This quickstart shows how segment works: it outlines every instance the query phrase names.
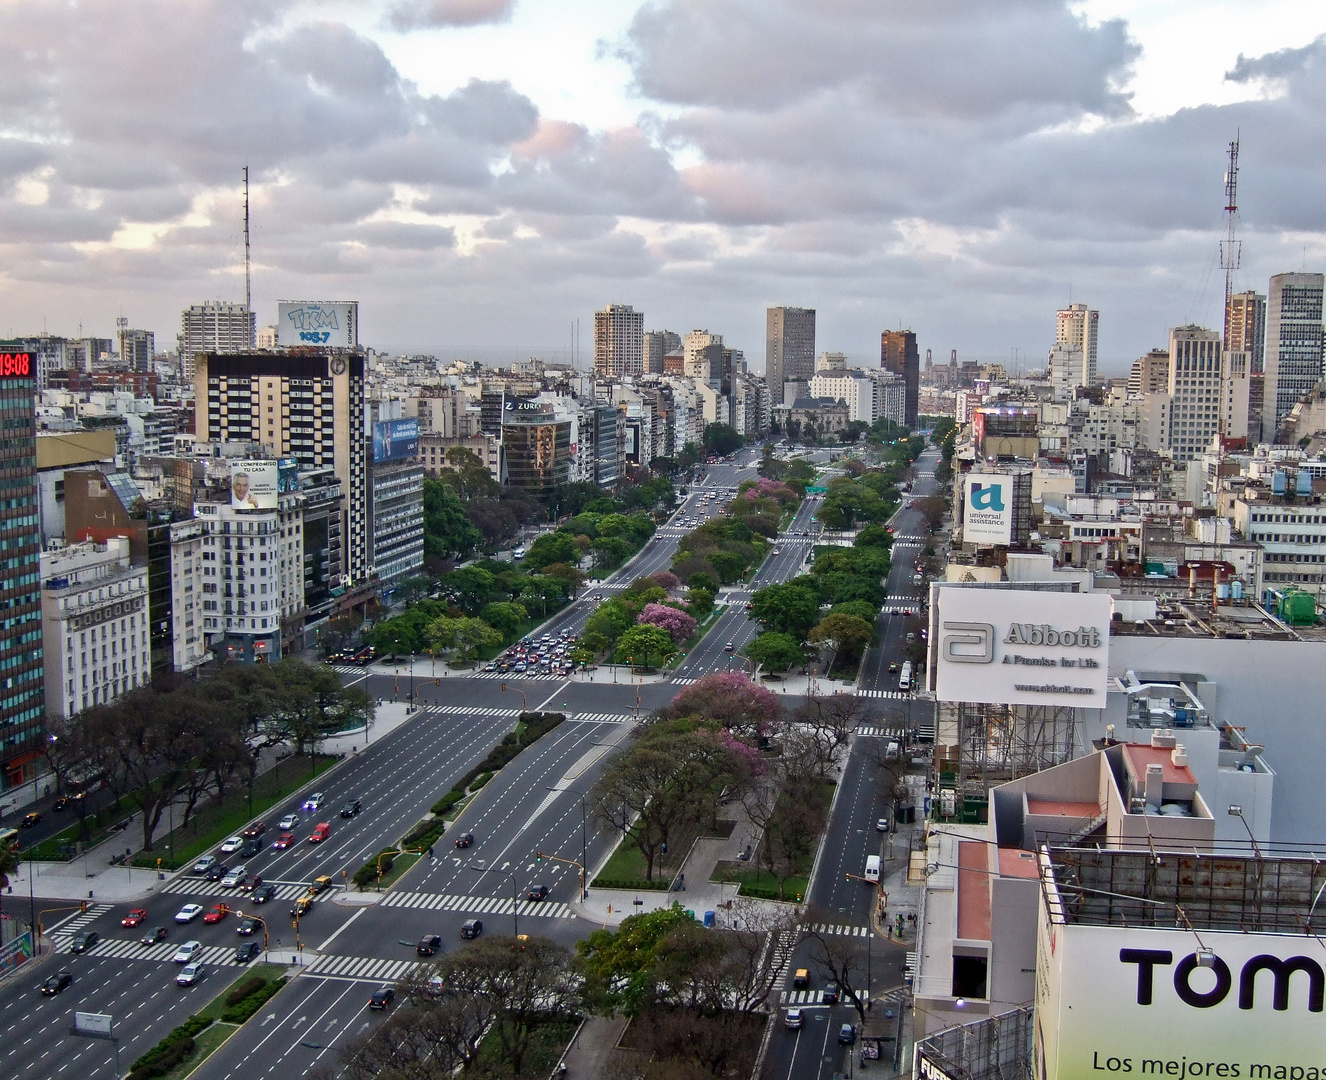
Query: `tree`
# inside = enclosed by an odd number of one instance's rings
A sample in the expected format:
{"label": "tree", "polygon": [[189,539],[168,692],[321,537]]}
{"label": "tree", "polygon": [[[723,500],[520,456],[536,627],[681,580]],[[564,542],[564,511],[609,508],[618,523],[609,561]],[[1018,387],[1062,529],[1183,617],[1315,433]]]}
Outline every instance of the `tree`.
{"label": "tree", "polygon": [[745,673],[730,672],[706,676],[681,690],[666,708],[666,714],[674,718],[699,717],[716,722],[738,733],[752,732],[762,734],[782,719],[782,705],[778,697],[767,690],[753,684]]}
{"label": "tree", "polygon": [[937,496],[924,496],[913,501],[913,508],[919,511],[924,517],[928,531],[933,532],[937,529],[948,507],[945,500]]}
{"label": "tree", "polygon": [[475,615],[492,598],[496,588],[497,580],[494,572],[475,566],[468,566],[445,575],[441,580],[441,588],[454,598],[457,605],[469,615]]}
{"label": "tree", "polygon": [[424,503],[424,558],[431,560],[443,560],[453,555],[463,557],[483,542],[483,533],[466,517],[464,508],[453,487],[425,477],[423,481]]}
{"label": "tree", "polygon": [[665,604],[657,603],[650,603],[643,608],[637,620],[641,624],[649,624],[665,630],[670,636],[673,643],[679,645],[688,640],[696,633],[697,620],[685,612]]}
{"label": "tree", "polygon": [[599,1013],[635,1015],[641,1007],[651,1002],[653,995],[653,974],[660,944],[673,928],[694,920],[675,902],[669,907],[626,917],[616,931],[600,928],[576,943],[577,956],[576,969],[584,979],[583,993],[587,1002]]}
{"label": "tree", "polygon": [[790,635],[773,631],[768,631],[761,634],[749,643],[742,652],[750,658],[760,667],[771,673],[781,673],[802,662],[804,658],[798,640]]}
{"label": "tree", "polygon": [[480,650],[500,647],[502,643],[501,634],[479,618],[457,618],[441,617],[429,624],[426,635],[432,646],[441,651],[454,653],[460,663],[472,663]]}
{"label": "tree", "polygon": [[522,625],[528,618],[528,610],[519,603],[509,602],[500,602],[486,605],[481,612],[480,618],[500,633],[505,641],[511,641],[517,636]]}
{"label": "tree", "polygon": [[809,635],[810,642],[831,644],[836,651],[835,660],[839,658],[850,661],[858,660],[865,649],[876,640],[875,630],[870,622],[856,615],[840,614],[830,614],[812,629]]}
{"label": "tree", "polygon": [[659,626],[642,623],[627,629],[620,637],[617,643],[617,656],[627,658],[635,665],[650,666],[649,661],[655,658],[662,662],[676,651],[673,636],[665,629]]}
{"label": "tree", "polygon": [[539,570],[555,563],[575,563],[578,559],[572,536],[566,532],[558,531],[539,536],[530,547],[524,559],[525,566],[533,570]]}
{"label": "tree", "polygon": [[864,1024],[870,991],[865,978],[868,958],[855,939],[826,934],[823,928],[833,920],[828,913],[811,909],[806,912],[804,926],[807,936],[812,942],[811,959],[822,979],[837,983],[843,996],[857,1011],[860,1023]]}
{"label": "tree", "polygon": [[802,578],[787,583],[769,586],[752,594],[752,616],[762,623],[765,629],[790,635],[798,641],[804,640],[819,618],[819,598],[811,584]]}
{"label": "tree", "polygon": [[745,438],[731,426],[725,423],[716,422],[707,424],[703,433],[703,443],[706,450],[712,454],[724,456],[734,453],[745,444]]}
{"label": "tree", "polygon": [[712,612],[714,607],[714,596],[712,592],[703,588],[693,586],[686,591],[684,599],[687,606],[688,613],[698,620],[702,620]]}
{"label": "tree", "polygon": [[545,575],[566,583],[566,593],[574,599],[579,590],[588,579],[588,575],[577,567],[568,563],[554,563],[543,567]]}

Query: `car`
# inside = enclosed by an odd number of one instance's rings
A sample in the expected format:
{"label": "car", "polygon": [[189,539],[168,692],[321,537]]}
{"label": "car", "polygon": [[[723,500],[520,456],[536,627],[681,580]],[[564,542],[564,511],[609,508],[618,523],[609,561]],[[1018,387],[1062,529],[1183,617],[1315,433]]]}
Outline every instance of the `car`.
{"label": "car", "polygon": [[208,882],[220,882],[229,872],[229,868],[226,864],[217,863],[210,868],[204,876]]}
{"label": "car", "polygon": [[296,839],[294,833],[288,831],[280,834],[273,844],[273,848],[277,850],[284,850],[294,844]]}
{"label": "car", "polygon": [[889,831],[889,823],[887,818],[878,818],[876,824],[876,832],[885,833]]}
{"label": "car", "polygon": [[244,838],[238,835],[233,835],[223,842],[219,849],[222,854],[230,854],[236,852],[243,846]]}
{"label": "car", "polygon": [[528,901],[536,902],[544,900],[549,894],[549,887],[545,885],[538,885],[529,890],[527,897]]}
{"label": "car", "polygon": [[260,875],[252,874],[248,874],[240,883],[239,888],[244,891],[250,891],[262,885],[263,879]]}
{"label": "car", "polygon": [[890,663],[889,668],[889,673],[894,674],[898,672],[899,668],[899,664],[895,661]]}
{"label": "car", "polygon": [[441,946],[441,936],[434,934],[422,936],[416,946],[416,953],[420,956],[433,956]]}
{"label": "car", "polygon": [[154,929],[147,932],[139,938],[139,943],[144,946],[151,946],[165,939],[168,932],[166,927],[159,926]]}
{"label": "car", "polygon": [[801,1008],[792,1008],[787,1010],[784,1017],[784,1025],[786,1029],[793,1030],[800,1029],[803,1025],[803,1014]]}
{"label": "car", "polygon": [[384,1010],[390,1005],[394,998],[395,993],[393,987],[382,987],[372,993],[369,1001],[368,1008],[376,1010]]}
{"label": "car", "polygon": [[200,942],[194,940],[183,943],[172,957],[173,962],[181,964],[186,964],[192,962],[194,957],[201,951],[202,946]]}
{"label": "car", "polygon": [[225,904],[217,904],[204,915],[203,920],[205,924],[214,924],[223,920],[230,912],[229,907]]}
{"label": "car", "polygon": [[851,1045],[855,1042],[856,1034],[855,1027],[850,1023],[845,1023],[840,1026],[837,1042],[841,1045]]}
{"label": "car", "polygon": [[80,933],[74,938],[69,951],[76,953],[81,953],[89,951],[92,948],[100,941],[100,935],[95,931],[85,931]]}
{"label": "car", "polygon": [[220,881],[221,887],[230,888],[237,887],[243,880],[247,874],[247,868],[243,865],[239,865],[227,871]]}
{"label": "car", "polygon": [[72,983],[72,974],[66,970],[61,970],[48,978],[40,985],[40,991],[43,996],[53,996],[60,993]]}
{"label": "car", "polygon": [[321,792],[315,792],[308,797],[304,802],[302,808],[305,810],[315,811],[319,809],[326,800],[325,794]]}
{"label": "car", "polygon": [[331,828],[329,823],[319,823],[314,828],[307,841],[314,844],[324,842],[331,834]]}
{"label": "car", "polygon": [[274,898],[275,894],[275,886],[270,884],[261,884],[254,888],[250,896],[250,902],[254,904],[262,904],[267,902]]}
{"label": "car", "polygon": [[262,949],[259,943],[255,941],[251,941],[240,944],[236,947],[233,958],[235,963],[240,964],[249,963],[261,953]]}
{"label": "car", "polygon": [[261,854],[264,848],[264,842],[259,838],[252,838],[245,841],[238,853],[241,858],[251,858]]}
{"label": "car", "polygon": [[236,929],[236,933],[241,936],[250,936],[261,927],[261,923],[258,919],[251,917],[245,917],[239,921]]}
{"label": "car", "polygon": [[331,876],[323,875],[316,878],[310,884],[308,888],[309,894],[315,896],[320,894],[332,886],[332,881]]}
{"label": "car", "polygon": [[251,824],[244,830],[242,835],[246,838],[252,839],[261,837],[266,830],[266,826],[264,822],[259,821]]}
{"label": "car", "polygon": [[29,828],[38,824],[40,820],[40,812],[33,811],[26,814],[21,820],[20,824],[22,828]]}
{"label": "car", "polygon": [[184,905],[174,917],[177,923],[184,924],[190,923],[204,912],[202,905],[192,903]]}
{"label": "car", "polygon": [[279,820],[277,828],[281,830],[291,830],[297,827],[300,819],[296,813],[288,813]]}
{"label": "car", "polygon": [[297,918],[307,914],[312,907],[314,902],[312,896],[304,895],[296,899],[290,910],[291,917]]}
{"label": "car", "polygon": [[794,972],[793,984],[794,988],[801,989],[808,987],[809,983],[809,976],[808,969],[804,968],[799,968]]}
{"label": "car", "polygon": [[724,653],[730,653],[734,652],[734,643],[729,641],[725,644],[724,649]]}
{"label": "car", "polygon": [[342,818],[349,818],[358,814],[361,809],[361,801],[356,798],[348,801],[342,806],[339,813]]}
{"label": "car", "polygon": [[201,964],[196,962],[191,962],[184,967],[176,976],[176,984],[182,986],[191,986],[203,977],[203,968]]}
{"label": "car", "polygon": [[828,983],[825,987],[822,996],[822,1001],[830,1004],[839,1002],[839,989],[837,983]]}
{"label": "car", "polygon": [[466,833],[459,836],[455,839],[455,847],[459,849],[471,847],[475,839],[473,833]]}
{"label": "car", "polygon": [[482,921],[477,919],[470,919],[463,922],[460,933],[463,939],[474,939],[481,935],[483,928]]}
{"label": "car", "polygon": [[121,926],[129,928],[136,927],[143,923],[146,919],[148,914],[146,910],[141,908],[137,908],[130,911],[121,921]]}
{"label": "car", "polygon": [[199,874],[204,874],[214,866],[218,861],[216,857],[211,855],[203,855],[193,866],[193,872]]}

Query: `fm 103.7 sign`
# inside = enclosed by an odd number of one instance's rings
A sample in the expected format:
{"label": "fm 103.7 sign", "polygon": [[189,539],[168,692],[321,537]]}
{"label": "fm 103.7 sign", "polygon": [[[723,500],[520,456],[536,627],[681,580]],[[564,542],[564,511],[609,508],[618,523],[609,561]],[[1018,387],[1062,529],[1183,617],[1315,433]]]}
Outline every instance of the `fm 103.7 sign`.
{"label": "fm 103.7 sign", "polygon": [[1111,600],[1107,595],[974,588],[944,587],[935,589],[930,661],[938,700],[1004,704],[1045,705],[1103,708],[1105,704]]}
{"label": "fm 103.7 sign", "polygon": [[1326,1080],[1326,1015],[1323,1011],[1326,952],[1315,936],[1229,933],[1199,929],[1200,941],[1191,931],[1089,926],[1047,922],[1042,901],[1035,1013],[1036,1080],[1142,1080],[1146,1078],[1245,1080]]}

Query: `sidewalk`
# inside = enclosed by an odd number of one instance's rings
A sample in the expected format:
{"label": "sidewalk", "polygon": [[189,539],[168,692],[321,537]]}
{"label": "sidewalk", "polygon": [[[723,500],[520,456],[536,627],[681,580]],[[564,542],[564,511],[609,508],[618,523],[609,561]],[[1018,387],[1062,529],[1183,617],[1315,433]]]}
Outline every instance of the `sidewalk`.
{"label": "sidewalk", "polygon": [[583,1024],[561,1058],[566,1067],[568,1080],[606,1080],[614,1049],[625,1031],[628,1021],[626,1017],[590,1017]]}

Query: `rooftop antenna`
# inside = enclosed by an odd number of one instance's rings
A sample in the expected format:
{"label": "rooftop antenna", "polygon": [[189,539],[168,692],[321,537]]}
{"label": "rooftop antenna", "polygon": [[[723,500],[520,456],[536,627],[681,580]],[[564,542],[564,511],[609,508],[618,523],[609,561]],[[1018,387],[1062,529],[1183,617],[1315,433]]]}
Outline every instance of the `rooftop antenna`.
{"label": "rooftop antenna", "polygon": [[1237,182],[1240,139],[1236,130],[1236,139],[1228,144],[1228,169],[1225,175],[1225,183],[1227,236],[1220,244],[1221,267],[1225,270],[1225,332],[1224,347],[1229,348],[1231,310],[1230,303],[1233,291],[1233,277],[1241,262],[1241,241],[1236,239],[1237,203]]}
{"label": "rooftop antenna", "polygon": [[245,277],[245,309],[251,311],[251,275],[250,252],[250,215],[249,192],[249,168],[246,164],[243,168],[244,200],[244,255]]}

